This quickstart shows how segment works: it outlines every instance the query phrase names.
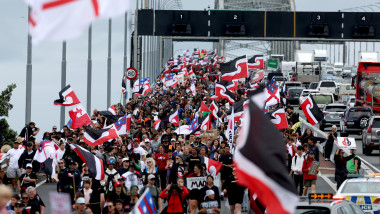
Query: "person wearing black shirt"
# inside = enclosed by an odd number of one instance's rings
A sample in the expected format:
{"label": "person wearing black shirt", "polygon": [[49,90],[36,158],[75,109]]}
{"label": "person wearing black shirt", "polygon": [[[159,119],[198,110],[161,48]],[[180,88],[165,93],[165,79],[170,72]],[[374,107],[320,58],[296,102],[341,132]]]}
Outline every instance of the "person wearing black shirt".
{"label": "person wearing black shirt", "polygon": [[235,170],[233,170],[232,175],[227,176],[227,177],[225,181],[222,186],[222,188],[223,194],[228,196],[228,201],[230,206],[230,210],[232,214],[236,209],[236,213],[241,213],[241,209],[244,195],[245,187],[238,184]]}
{"label": "person wearing black shirt", "polygon": [[40,129],[36,127],[34,122],[30,122],[28,126],[27,124],[22,130],[19,135],[20,137],[25,138],[26,141],[28,141],[31,136],[36,136],[38,133]]}
{"label": "person wearing black shirt", "polygon": [[202,157],[198,156],[198,149],[195,147],[193,147],[191,153],[193,154],[186,159],[186,163],[188,166],[188,173],[190,173],[194,172],[194,166],[202,164],[201,163],[201,158]]}
{"label": "person wearing black shirt", "polygon": [[232,174],[233,160],[232,155],[230,152],[230,146],[227,144],[225,147],[225,154],[221,155],[220,160],[223,164],[221,175],[221,179],[222,183],[223,184],[227,177]]}
{"label": "person wearing black shirt", "polygon": [[335,166],[335,180],[337,183],[337,191],[341,185],[347,178],[348,171],[347,168],[347,161],[355,157],[356,150],[353,150],[351,155],[346,157],[344,157],[344,151],[338,147],[334,156]]}
{"label": "person wearing black shirt", "polygon": [[185,175],[186,168],[186,164],[184,162],[183,158],[184,158],[182,154],[180,154],[176,156],[176,162],[171,169],[169,179],[169,184],[174,184],[177,182],[177,178],[179,177],[183,178]]}
{"label": "person wearing black shirt", "polygon": [[[18,159],[18,164],[21,171],[22,173],[26,172],[23,170],[26,169],[26,165],[33,162],[33,158],[34,158],[36,151],[36,150],[37,149],[33,148],[33,144],[30,142],[28,142],[26,146],[27,148],[22,154],[20,157],[19,161]],[[34,169],[33,171],[35,171]]]}
{"label": "person wearing black shirt", "polygon": [[[81,177],[80,176],[81,174],[79,170],[75,169],[75,167],[76,163],[74,161],[70,161],[69,164],[69,168],[66,168],[63,173],[61,177],[62,178],[59,182],[59,192],[65,192],[70,194],[72,203],[74,203],[74,187],[76,192],[77,191],[78,191],[81,181]],[[74,175],[74,179],[73,177]]]}
{"label": "person wearing black shirt", "polygon": [[332,131],[329,133],[328,138],[326,142],[325,149],[325,159],[326,161],[330,159],[330,156],[333,148],[334,140],[338,139],[337,138],[337,128],[334,124],[332,127]]}
{"label": "person wearing black shirt", "polygon": [[26,166],[26,173],[22,174],[18,180],[18,186],[20,190],[20,193],[26,192],[24,191],[30,186],[34,187],[36,186],[37,176],[32,170],[32,164],[30,163],[29,162]]}

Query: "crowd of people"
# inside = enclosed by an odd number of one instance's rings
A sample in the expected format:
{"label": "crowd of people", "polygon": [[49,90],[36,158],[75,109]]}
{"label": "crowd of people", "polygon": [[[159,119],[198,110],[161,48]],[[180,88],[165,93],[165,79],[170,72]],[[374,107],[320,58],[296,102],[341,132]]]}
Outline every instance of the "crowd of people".
{"label": "crowd of people", "polygon": [[[46,174],[46,182],[56,182],[57,192],[69,193],[74,209],[73,213],[107,213],[114,214],[129,213],[134,207],[145,190],[149,188],[157,213],[221,213],[222,201],[226,201],[231,213],[241,213],[245,188],[239,185],[233,163],[233,153],[241,127],[241,121],[235,121],[233,144],[228,143],[226,134],[229,112],[232,106],[227,99],[211,99],[215,92],[215,84],[220,82],[219,64],[209,63],[186,66],[195,74],[183,77],[175,87],[165,87],[163,79],[157,78],[150,93],[129,100],[125,105],[115,104],[116,118],[128,114],[132,115],[131,133],[97,146],[90,146],[84,141],[85,126],[72,130],[67,124],[60,132],[55,125],[51,131],[45,131],[40,140],[35,139],[40,130],[33,121],[20,131],[19,139],[1,150],[7,152],[7,173],[0,172],[0,177],[3,181],[8,180],[15,193],[8,207],[11,212],[19,213],[20,209],[30,211],[27,213],[45,213],[45,205],[36,191],[37,173],[41,172],[41,164],[32,159],[39,148],[39,142],[45,140],[50,140],[57,145],[56,157],[56,178]],[[289,175],[293,177],[301,195],[308,193],[308,186],[315,193],[316,175],[309,174],[309,168],[314,160],[319,160],[319,151],[313,134],[309,128],[301,135],[298,116],[290,105],[286,110],[289,128],[282,131],[284,138],[284,153],[287,158],[284,164],[288,166]],[[208,106],[214,101],[219,109],[218,118],[211,117],[212,129],[217,130],[217,136],[210,137],[205,141],[196,132],[186,135],[175,133],[177,127],[164,120],[173,109],[177,109],[181,125],[191,124],[193,119],[202,115],[199,109],[202,101]],[[103,162],[105,176],[104,180],[97,180],[87,166],[69,144],[76,144],[89,151]],[[95,109],[90,116],[93,128],[98,130],[113,124],[102,112]],[[250,87],[250,77],[238,83],[237,89],[233,91],[235,102],[247,99],[247,91]],[[206,167],[205,157],[223,163],[219,176],[211,176]],[[189,189],[187,183],[187,178],[206,177],[206,183],[203,187]],[[162,120],[158,129],[154,125],[157,120]],[[195,94],[191,89],[192,83],[196,88]],[[286,106],[282,99],[280,105]],[[220,179],[217,185],[214,179]]]}

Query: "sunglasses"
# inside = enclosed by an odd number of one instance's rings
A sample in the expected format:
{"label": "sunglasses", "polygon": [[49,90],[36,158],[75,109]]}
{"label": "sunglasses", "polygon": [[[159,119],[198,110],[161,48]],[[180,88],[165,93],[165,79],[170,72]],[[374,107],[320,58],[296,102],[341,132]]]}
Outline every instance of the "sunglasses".
{"label": "sunglasses", "polygon": [[23,208],[23,206],[15,206],[15,208]]}
{"label": "sunglasses", "polygon": [[63,164],[63,162],[59,162],[59,164]]}
{"label": "sunglasses", "polygon": [[27,197],[22,197],[23,200],[28,199],[30,198]]}

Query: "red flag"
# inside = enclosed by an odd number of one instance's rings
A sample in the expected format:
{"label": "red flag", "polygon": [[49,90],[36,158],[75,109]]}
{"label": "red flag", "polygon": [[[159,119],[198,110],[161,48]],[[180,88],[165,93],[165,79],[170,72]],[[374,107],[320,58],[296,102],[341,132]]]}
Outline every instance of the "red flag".
{"label": "red flag", "polygon": [[288,127],[287,118],[286,120],[285,110],[282,108],[280,108],[272,112],[270,112],[271,118],[271,122],[279,129],[284,129]]}
{"label": "red flag", "polygon": [[203,101],[201,101],[201,105],[200,110],[202,112],[210,112],[211,114],[211,111],[206,105]]}
{"label": "red flag", "polygon": [[218,174],[221,169],[223,165],[222,163],[211,159],[206,157],[204,157],[204,164],[205,164],[207,169],[207,173],[213,176],[219,175]]}
{"label": "red flag", "polygon": [[74,129],[81,127],[85,125],[89,125],[91,124],[91,120],[89,116],[86,111],[82,105],[79,105],[73,109],[69,111],[69,115],[72,120],[72,124],[71,128]]}
{"label": "red flag", "polygon": [[59,93],[59,96],[60,98],[54,101],[54,105],[71,106],[79,104],[80,102],[70,85],[67,85],[66,87],[62,89]]}

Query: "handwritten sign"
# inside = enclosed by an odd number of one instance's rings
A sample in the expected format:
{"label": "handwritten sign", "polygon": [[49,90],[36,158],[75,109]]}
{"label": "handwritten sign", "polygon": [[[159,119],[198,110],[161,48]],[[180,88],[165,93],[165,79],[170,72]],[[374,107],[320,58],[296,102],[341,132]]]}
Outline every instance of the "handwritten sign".
{"label": "handwritten sign", "polygon": [[50,201],[50,206],[51,212],[49,213],[60,214],[70,214],[72,213],[71,208],[71,202],[70,195],[66,193],[50,192],[49,191]]}
{"label": "handwritten sign", "polygon": [[[201,189],[206,185],[207,177],[191,177],[186,179],[187,187],[189,190],[194,189]],[[218,187],[220,187],[220,176],[213,176],[214,178],[214,185]]]}
{"label": "handwritten sign", "polygon": [[337,138],[338,142],[338,146],[341,148],[352,149],[356,149],[356,143],[354,138],[343,137],[339,137]]}

